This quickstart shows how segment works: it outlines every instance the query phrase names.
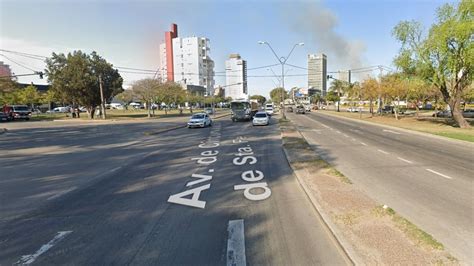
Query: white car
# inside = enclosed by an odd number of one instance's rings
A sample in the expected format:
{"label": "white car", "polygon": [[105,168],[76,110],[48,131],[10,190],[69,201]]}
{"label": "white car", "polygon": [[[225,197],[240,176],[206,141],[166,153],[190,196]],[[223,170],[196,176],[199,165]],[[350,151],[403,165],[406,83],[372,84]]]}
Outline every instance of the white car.
{"label": "white car", "polygon": [[201,127],[203,128],[207,126],[212,126],[212,120],[207,113],[197,113],[192,116],[187,124],[188,129],[189,128],[194,127]]}
{"label": "white car", "polygon": [[269,125],[269,114],[268,116],[267,112],[257,112],[254,116],[252,122],[253,126],[260,125]]}

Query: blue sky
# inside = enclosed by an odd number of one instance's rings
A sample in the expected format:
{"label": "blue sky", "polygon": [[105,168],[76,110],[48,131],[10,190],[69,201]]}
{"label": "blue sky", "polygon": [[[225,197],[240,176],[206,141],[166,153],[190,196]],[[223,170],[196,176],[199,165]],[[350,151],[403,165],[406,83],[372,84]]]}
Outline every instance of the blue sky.
{"label": "blue sky", "polygon": [[[215,72],[224,71],[224,62],[230,53],[240,53],[248,62],[248,68],[277,64],[276,59],[268,48],[256,43],[260,40],[268,41],[279,55],[287,55],[294,43],[304,42],[305,46],[296,48],[288,63],[303,67],[307,67],[306,54],[324,52],[328,57],[328,71],[335,71],[375,65],[390,65],[400,46],[391,35],[392,28],[401,20],[420,20],[427,28],[435,21],[435,9],[445,2],[439,1],[389,1],[385,0],[291,1],[134,1],[112,0],[66,1],[52,0],[46,1],[0,0],[0,48],[5,49],[48,56],[53,52],[66,52],[78,49],[89,52],[94,50],[116,66],[152,69],[158,68],[158,47],[171,23],[177,23],[180,37],[195,36],[206,37],[211,40],[211,55],[216,65]],[[268,69],[248,70],[249,93],[266,95],[279,81],[274,77],[251,77],[273,75]],[[32,72],[15,64],[10,59],[34,69],[42,70],[45,66],[39,61],[2,52],[1,60],[11,65],[16,74]],[[286,89],[296,86],[307,86],[306,70],[287,66],[288,75],[302,75],[286,77],[285,84]],[[147,75],[124,73],[125,86]],[[46,83],[34,77],[20,78],[20,82]],[[222,76],[216,76],[216,84],[224,85],[226,79]],[[273,67],[274,72],[279,73],[280,67]],[[359,79],[372,73],[361,73]]]}

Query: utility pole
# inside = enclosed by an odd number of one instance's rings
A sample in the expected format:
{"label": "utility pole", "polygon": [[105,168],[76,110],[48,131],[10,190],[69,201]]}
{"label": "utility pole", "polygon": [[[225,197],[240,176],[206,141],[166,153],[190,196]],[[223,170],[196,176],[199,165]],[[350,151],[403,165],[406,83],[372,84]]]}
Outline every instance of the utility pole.
{"label": "utility pole", "polygon": [[103,84],[102,80],[102,76],[103,75],[99,74],[99,85],[100,89],[101,103],[101,107],[102,119],[106,120],[106,110],[104,101]]}
{"label": "utility pole", "polygon": [[379,66],[378,67],[380,72],[379,77],[379,81],[378,85],[379,89],[378,102],[378,110],[379,116],[382,112],[381,103],[381,83],[382,73],[383,69],[381,65]]}
{"label": "utility pole", "polygon": [[300,43],[294,44],[291,50],[287,56],[285,57],[279,57],[269,43],[265,41],[259,41],[258,44],[267,45],[270,49],[281,65],[282,69],[281,76],[282,89],[281,93],[282,107],[282,119],[286,119],[284,103],[284,97],[285,89],[284,80],[285,76],[284,67],[288,59],[291,55],[296,46],[303,46],[304,44],[305,43]]}

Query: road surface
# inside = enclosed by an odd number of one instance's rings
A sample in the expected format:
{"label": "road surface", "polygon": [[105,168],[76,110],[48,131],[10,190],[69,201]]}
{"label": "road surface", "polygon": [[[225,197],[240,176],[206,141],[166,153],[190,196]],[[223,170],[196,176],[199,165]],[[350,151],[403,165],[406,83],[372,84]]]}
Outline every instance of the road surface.
{"label": "road surface", "polygon": [[288,114],[289,118],[296,123],[306,139],[324,158],[381,204],[387,205],[432,235],[443,244],[458,258],[467,263],[474,261],[474,206],[473,201],[474,189],[473,185],[474,175],[474,146],[470,143],[460,143],[375,125],[368,124],[329,115],[319,112],[313,112],[305,115]]}
{"label": "road surface", "polygon": [[155,265],[346,265],[350,262],[324,226],[294,177],[282,150],[280,134],[274,120],[270,126],[254,128],[248,123],[233,123],[226,119],[216,122],[212,128],[196,129],[183,128],[153,136],[142,135],[147,125],[139,124],[57,128],[10,131],[1,137],[0,148],[2,152],[11,151],[10,155],[0,157],[0,167],[7,170],[2,174],[0,192],[2,205],[0,215],[0,265],[10,265],[16,263],[47,265],[77,264],[82,265],[112,264]]}

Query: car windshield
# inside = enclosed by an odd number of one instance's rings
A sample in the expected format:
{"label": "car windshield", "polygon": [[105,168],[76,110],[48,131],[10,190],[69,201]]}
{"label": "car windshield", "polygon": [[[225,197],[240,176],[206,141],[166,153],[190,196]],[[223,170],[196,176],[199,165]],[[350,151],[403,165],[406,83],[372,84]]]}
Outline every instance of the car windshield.
{"label": "car windshield", "polygon": [[258,118],[264,118],[268,116],[264,113],[258,113],[254,116]]}
{"label": "car windshield", "polygon": [[197,115],[193,115],[192,118],[193,119],[203,119],[205,116],[202,114],[195,114]]}
{"label": "car windshield", "polygon": [[231,108],[234,109],[239,110],[244,109],[249,107],[251,105],[247,102],[232,102],[231,104]]}
{"label": "car windshield", "polygon": [[13,110],[18,111],[27,111],[29,110],[27,106],[17,106],[13,108],[15,109]]}

